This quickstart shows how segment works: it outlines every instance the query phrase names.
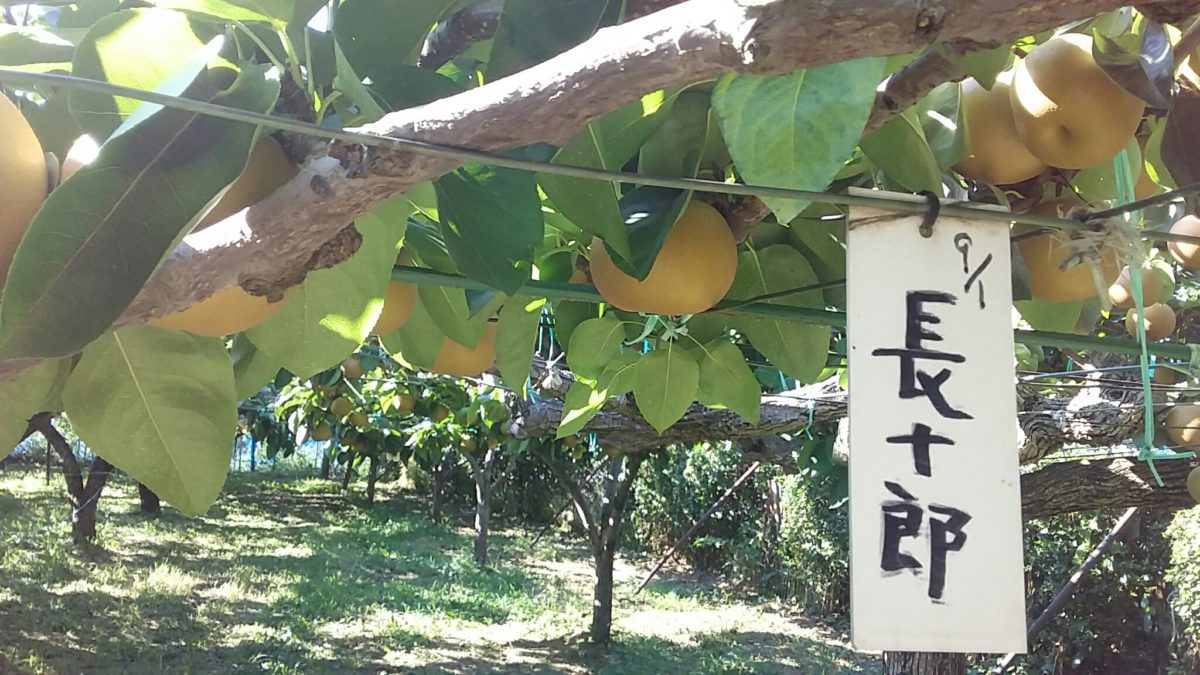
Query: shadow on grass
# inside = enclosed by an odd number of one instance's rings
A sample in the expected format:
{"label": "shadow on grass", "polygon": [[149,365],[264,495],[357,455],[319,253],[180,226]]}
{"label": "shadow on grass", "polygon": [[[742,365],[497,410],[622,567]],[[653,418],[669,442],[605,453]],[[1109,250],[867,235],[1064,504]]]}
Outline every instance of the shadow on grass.
{"label": "shadow on grass", "polygon": [[[630,633],[619,635],[617,644],[601,650],[570,634],[588,623],[590,563],[585,546],[547,541],[532,551],[523,535],[503,530],[492,536],[493,567],[481,571],[472,564],[470,530],[429,522],[423,501],[400,495],[365,510],[324,484],[305,482],[297,492],[270,478],[232,475],[225,497],[204,517],[191,519],[169,508],[152,520],[137,512],[136,488],[128,480],[115,480],[101,502],[101,555],[83,556],[72,546],[61,487],[0,473],[0,673],[84,672],[109,673],[178,672],[364,673],[395,672],[449,673],[524,672],[602,673],[861,672],[829,668],[843,652],[835,647],[782,634],[728,631],[689,637],[683,642]],[[710,587],[685,575],[654,582],[647,596],[671,596],[682,607],[720,602]]]}

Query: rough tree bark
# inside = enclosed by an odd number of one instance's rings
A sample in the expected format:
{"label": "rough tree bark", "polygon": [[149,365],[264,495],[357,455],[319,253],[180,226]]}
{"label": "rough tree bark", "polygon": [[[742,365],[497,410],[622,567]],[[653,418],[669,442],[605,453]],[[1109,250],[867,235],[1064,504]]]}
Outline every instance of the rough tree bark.
{"label": "rough tree bark", "polygon": [[494,467],[498,454],[497,449],[488,447],[481,460],[474,452],[463,452],[471,470],[476,489],[475,535],[473,552],[475,564],[483,568],[488,562],[489,532],[491,501],[496,486],[493,480]]}
{"label": "rough tree bark", "polygon": [[331,474],[331,460],[329,451],[327,448],[322,455],[319,472],[320,479],[329,479]]}
{"label": "rough tree bark", "polygon": [[441,521],[443,516],[445,485],[453,456],[455,451],[451,449],[447,449],[434,467],[433,476],[433,491],[431,509],[431,518],[435,521]]}
{"label": "rough tree bark", "polygon": [[49,413],[40,413],[31,419],[30,424],[40,432],[46,440],[49,447],[58,453],[63,463],[63,472],[67,488],[69,502],[71,506],[72,537],[76,543],[80,544],[94,541],[96,537],[96,517],[98,502],[113,467],[103,458],[96,456],[85,482],[80,465],[70,444],[52,424],[53,415]]}
{"label": "rough tree bark", "polygon": [[158,495],[152,490],[142,483],[138,481],[139,500],[141,513],[152,516],[157,516],[161,514],[161,501]]}
{"label": "rough tree bark", "polygon": [[884,675],[966,675],[966,655],[950,653],[887,652],[884,656]]}
{"label": "rough tree bark", "polygon": [[375,501],[376,491],[376,487],[378,476],[378,462],[376,456],[372,455],[369,459],[366,496],[368,505],[373,505]]}
{"label": "rough tree bark", "polygon": [[344,491],[348,489],[349,482],[353,479],[354,467],[353,460],[351,460],[346,462],[346,464],[341,483],[341,489]]}
{"label": "rough tree bark", "polygon": [[[957,3],[886,0],[804,3],[787,0],[691,0],[602,31],[585,43],[539,65],[456,96],[389,114],[364,131],[493,152],[541,142],[561,144],[592,120],[651,91],[713,78],[729,72],[779,74],[810,66],[868,56],[904,53],[938,42],[998,43],[1121,6],[1119,0],[1048,0],[1033,4],[1009,0],[963,0]],[[333,143],[326,154],[315,156],[295,179],[263,201],[199,233],[190,234],[157,270],[117,324],[139,323],[187,307],[235,284],[270,296],[299,281],[316,251],[359,216],[399,193],[455,168],[461,162],[395,149],[370,150]],[[1163,7],[1190,13],[1200,10],[1200,0],[1155,0],[1144,4],[1148,12]],[[0,378],[11,378],[33,365],[34,359],[0,361]]]}

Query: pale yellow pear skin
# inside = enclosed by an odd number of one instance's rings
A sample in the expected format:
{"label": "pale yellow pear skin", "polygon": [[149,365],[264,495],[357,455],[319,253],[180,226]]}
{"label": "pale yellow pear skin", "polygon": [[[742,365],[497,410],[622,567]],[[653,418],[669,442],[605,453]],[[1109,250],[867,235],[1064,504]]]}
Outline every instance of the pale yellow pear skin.
{"label": "pale yellow pear skin", "polygon": [[965,178],[1001,185],[1016,183],[1036,176],[1046,168],[1045,164],[1026,149],[1017,133],[1010,102],[1010,87],[1012,74],[1010,70],[998,77],[990,90],[984,88],[972,77],[963,82],[961,104],[966,123],[970,154],[953,167]]}
{"label": "pale yellow pear skin", "polygon": [[496,356],[495,340],[496,324],[490,321],[486,326],[475,348],[468,348],[447,337],[437,352],[431,372],[462,377],[474,377],[480,375],[494,363]]}
{"label": "pale yellow pear skin", "polygon": [[620,270],[610,258],[602,241],[594,238],[589,250],[591,279],[594,285],[606,302],[626,311],[666,315],[695,314],[709,309],[725,296],[732,284],[737,266],[737,244],[727,223],[715,207],[694,199],[686,208],[669,233],[647,277],[640,281]]}
{"label": "pale yellow pear skin", "polygon": [[41,145],[33,130],[15,104],[4,94],[0,93],[0,181],[0,285],[5,280],[15,252],[33,217],[47,196],[49,186],[45,156]]}
{"label": "pale yellow pear skin", "polygon": [[1016,65],[1010,95],[1011,108],[1018,135],[1027,149],[1046,164],[1060,168],[1083,169],[1109,161],[1121,151],[1132,138],[1144,113],[1145,105],[1140,99],[1124,90],[1104,72],[1092,56],[1092,37],[1080,34],[1069,33],[1057,36],[1036,47]]}

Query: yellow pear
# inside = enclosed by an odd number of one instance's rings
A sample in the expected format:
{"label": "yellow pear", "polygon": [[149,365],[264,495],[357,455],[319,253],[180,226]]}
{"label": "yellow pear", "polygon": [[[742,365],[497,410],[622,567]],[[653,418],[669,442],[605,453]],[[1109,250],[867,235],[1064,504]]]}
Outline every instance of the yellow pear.
{"label": "yellow pear", "polygon": [[1017,134],[1010,102],[1011,70],[998,76],[991,90],[985,89],[973,78],[963,81],[961,103],[967,131],[970,154],[953,167],[965,178],[1001,185],[1016,183],[1036,176],[1045,168],[1045,164],[1026,149]]}
{"label": "yellow pear", "polygon": [[1081,34],[1070,33],[1059,35],[1036,47],[1017,64],[1010,93],[1014,121],[1019,137],[1032,154],[1051,166],[1079,169],[1095,166],[1110,160],[1127,145],[1139,125],[1145,106],[1142,100],[1125,90],[1108,76],[1092,57],[1092,38]]}

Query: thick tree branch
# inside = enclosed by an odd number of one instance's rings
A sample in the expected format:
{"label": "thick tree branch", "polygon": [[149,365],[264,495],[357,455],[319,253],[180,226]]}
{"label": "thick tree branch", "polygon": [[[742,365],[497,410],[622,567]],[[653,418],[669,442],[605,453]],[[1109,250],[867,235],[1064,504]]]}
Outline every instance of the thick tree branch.
{"label": "thick tree branch", "polygon": [[1079,511],[1124,508],[1136,506],[1177,509],[1197,505],[1186,489],[1186,479],[1193,466],[1191,462],[1180,460],[1158,461],[1156,467],[1164,483],[1163,488],[1157,485],[1146,463],[1131,459],[1113,459],[1104,461],[1068,461],[1051,464],[1022,476],[1021,483],[1023,515],[1026,520]]}
{"label": "thick tree branch", "polygon": [[[731,71],[776,74],[835,61],[910,51],[935,41],[1001,42],[1120,6],[1118,0],[1044,0],[1034,4],[1016,1],[968,0],[949,6],[941,2],[913,3],[906,0],[848,0],[836,3],[800,3],[787,0],[692,0],[599,32],[593,39],[538,66],[453,97],[392,113],[364,131],[496,152],[538,142],[562,144],[587,123],[647,92],[716,77]],[[354,149],[334,145],[328,155],[311,161],[297,178],[259,204],[187,238],[164,263],[120,321],[138,322],[186,307],[228,286],[251,279],[270,284],[294,275],[315,250],[355,218],[393,196],[453,169],[459,162],[399,151],[374,150],[363,160]],[[1162,0],[1148,5],[1168,3],[1200,9],[1200,0]]]}
{"label": "thick tree branch", "polygon": [[964,79],[966,75],[959,68],[946,59],[936,50],[931,48],[892,75],[877,93],[874,105],[863,133],[864,138],[913,105],[936,87],[946,82]]}
{"label": "thick tree branch", "polygon": [[437,69],[457,56],[474,44],[492,37],[498,25],[503,7],[503,0],[488,0],[459,11],[438,25],[426,39],[418,64],[422,68]]}
{"label": "thick tree branch", "polygon": [[[863,57],[909,52],[937,41],[999,43],[1121,6],[1119,0],[963,0],[953,4],[940,0],[916,3],[906,0],[847,0],[821,3],[786,0],[691,0],[605,30],[581,45],[532,68],[459,95],[390,114],[363,131],[489,151],[501,151],[538,142],[562,144],[586,124],[648,92],[717,77],[728,72],[780,74],[804,67]],[[336,145],[308,163],[296,178],[263,201],[199,233],[189,235],[163,263],[117,324],[137,323],[183,309],[233,284],[273,289],[309,264],[312,253],[354,220],[390,198],[455,168],[460,162],[395,150],[372,150]],[[1148,8],[1170,5],[1173,10],[1194,12],[1200,9],[1200,0],[1159,0],[1144,4]],[[29,362],[0,362],[0,380],[22,372]]]}

